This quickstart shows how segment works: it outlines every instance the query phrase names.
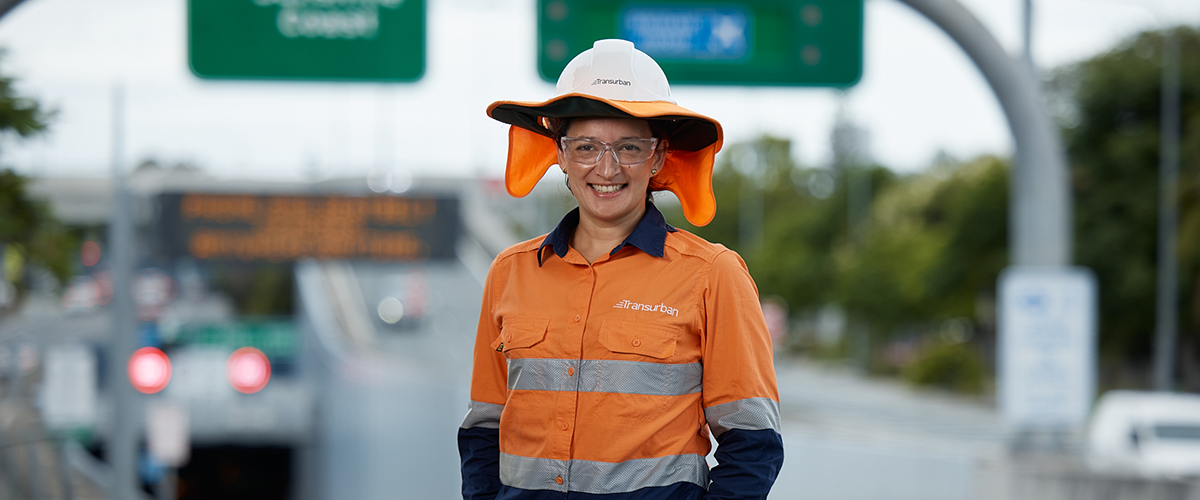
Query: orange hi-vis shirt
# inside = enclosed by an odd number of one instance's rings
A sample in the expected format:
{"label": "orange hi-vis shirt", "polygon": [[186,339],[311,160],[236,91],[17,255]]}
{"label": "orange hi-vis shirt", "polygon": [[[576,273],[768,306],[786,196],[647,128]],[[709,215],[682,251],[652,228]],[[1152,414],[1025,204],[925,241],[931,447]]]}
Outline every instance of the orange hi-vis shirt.
{"label": "orange hi-vis shirt", "polygon": [[733,251],[662,223],[661,214],[650,206],[661,225],[668,229],[659,258],[627,244],[589,264],[579,252],[561,243],[562,258],[540,237],[511,247],[495,258],[486,280],[474,354],[470,408],[461,428],[499,428],[499,479],[504,486],[521,489],[610,494],[688,482],[707,489],[709,470],[705,458],[710,449],[709,431],[718,436],[730,429],[779,431],[779,403],[771,345],[754,284],[742,259]]}

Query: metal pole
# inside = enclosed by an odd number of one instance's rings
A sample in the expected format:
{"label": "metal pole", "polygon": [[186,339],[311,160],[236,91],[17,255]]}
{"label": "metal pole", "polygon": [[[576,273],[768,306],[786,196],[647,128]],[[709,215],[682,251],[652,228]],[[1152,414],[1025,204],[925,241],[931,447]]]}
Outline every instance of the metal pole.
{"label": "metal pole", "polygon": [[1178,27],[1165,32],[1163,40],[1160,127],[1158,252],[1156,307],[1156,338],[1154,362],[1154,389],[1161,391],[1172,391],[1175,362],[1178,311],[1177,268],[1177,232],[1178,218],[1177,195],[1179,160],[1181,111],[1180,56],[1180,40]]}
{"label": "metal pole", "polygon": [[21,0],[0,0],[0,17],[2,17],[8,13],[19,4],[23,1]]}
{"label": "metal pole", "polygon": [[135,346],[136,320],[131,288],[134,248],[134,231],[125,176],[123,143],[124,121],[124,89],[120,84],[113,88],[113,156],[112,161],[113,195],[108,232],[113,282],[113,327],[108,356],[108,374],[109,396],[112,407],[107,446],[108,459],[113,472],[110,498],[114,500],[131,500],[135,499],[136,481],[137,412],[134,406],[137,401],[132,386],[127,382],[126,366]]}
{"label": "metal pole", "polygon": [[1024,58],[1032,73],[1037,74],[1036,67],[1034,62],[1032,50],[1032,0],[1024,0],[1023,5],[1023,14],[1022,18],[1023,32],[1023,42]]}

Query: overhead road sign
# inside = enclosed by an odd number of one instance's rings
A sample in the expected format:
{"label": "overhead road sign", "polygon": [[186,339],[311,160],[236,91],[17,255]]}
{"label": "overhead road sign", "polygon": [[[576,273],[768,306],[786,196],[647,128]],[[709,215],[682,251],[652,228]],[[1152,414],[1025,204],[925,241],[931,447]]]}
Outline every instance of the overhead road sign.
{"label": "overhead road sign", "polygon": [[811,86],[847,87],[855,84],[861,78],[863,53],[863,0],[744,0],[737,2],[674,0],[654,0],[623,2],[600,0],[538,0],[538,69],[544,80],[554,82],[573,56],[591,47],[595,40],[609,38],[627,39],[658,62],[673,84]]}
{"label": "overhead road sign", "polygon": [[418,80],[425,70],[425,0],[188,0],[188,38],[189,64],[193,73],[202,78],[227,79],[385,81],[405,82]]}
{"label": "overhead road sign", "polygon": [[170,258],[186,256],[203,261],[240,262],[288,262],[307,258],[348,260],[417,261],[454,258],[460,222],[457,198],[444,197],[247,195],[243,194],[169,193],[159,196],[159,226],[163,253]]}

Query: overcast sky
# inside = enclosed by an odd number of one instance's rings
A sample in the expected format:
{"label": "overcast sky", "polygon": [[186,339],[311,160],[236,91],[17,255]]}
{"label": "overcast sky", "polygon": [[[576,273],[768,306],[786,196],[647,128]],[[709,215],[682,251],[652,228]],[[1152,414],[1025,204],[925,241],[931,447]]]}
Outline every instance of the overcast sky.
{"label": "overcast sky", "polygon": [[[374,166],[408,169],[416,175],[503,176],[507,127],[485,117],[484,108],[494,100],[542,100],[553,95],[553,86],[540,80],[535,69],[535,0],[427,0],[427,66],[423,79],[413,84],[227,82],[199,80],[187,68],[186,0],[27,0],[0,20],[0,46],[8,48],[0,70],[19,77],[18,90],[58,111],[48,134],[34,140],[0,143],[0,163],[32,175],[106,177],[113,163],[113,88],[122,87],[125,97],[124,161],[128,166],[150,158],[166,164],[189,162],[218,177],[293,180],[363,176]],[[997,101],[972,63],[939,29],[897,0],[867,0],[864,77],[841,98],[849,117],[868,131],[870,157],[901,172],[923,169],[941,150],[957,157],[1012,153],[1011,137]],[[828,134],[839,106],[839,94],[829,89],[674,86],[672,95],[681,105],[721,120],[730,144],[766,133],[792,139],[797,158],[808,166],[823,166],[829,159]],[[1036,63],[1044,70],[1099,54],[1135,32],[1169,23],[1200,25],[1200,2],[1181,0],[1034,0],[1034,52]],[[1021,0],[961,0],[1013,55],[1021,51]]]}

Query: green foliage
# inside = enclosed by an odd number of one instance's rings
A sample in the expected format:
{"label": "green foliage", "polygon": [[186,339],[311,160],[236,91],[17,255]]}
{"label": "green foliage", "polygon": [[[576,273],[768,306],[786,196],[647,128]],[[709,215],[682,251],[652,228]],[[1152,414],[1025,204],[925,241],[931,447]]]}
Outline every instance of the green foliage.
{"label": "green foliage", "polygon": [[[836,303],[856,321],[866,321],[877,346],[901,339],[930,336],[945,319],[965,317],[978,318],[976,307],[980,296],[991,296],[999,272],[1007,263],[1008,166],[1004,160],[986,156],[966,163],[948,161],[926,174],[899,176],[879,166],[848,167],[839,172],[801,167],[792,162],[789,142],[764,136],[751,144],[734,144],[718,161],[713,185],[720,207],[712,224],[702,228],[683,226],[705,238],[729,246],[743,255],[762,295],[777,295],[786,301],[793,315],[812,317],[819,307]],[[980,389],[986,364],[977,359],[974,368],[936,371],[951,379],[921,376],[913,379],[973,391]],[[762,247],[746,247],[740,240],[739,227],[743,209],[752,209],[754,200],[746,197],[759,197],[763,206]],[[869,184],[870,202],[869,209],[851,223],[851,202],[855,182]],[[755,180],[733,166],[751,148],[765,161]],[[813,189],[815,175],[835,180],[830,192]],[[878,360],[868,364],[874,369],[888,372],[896,368]],[[882,357],[884,349],[876,349],[872,357]],[[682,218],[668,214],[673,222]]]}
{"label": "green foliage", "polygon": [[978,394],[984,390],[986,378],[986,365],[977,350],[967,343],[948,343],[937,339],[926,344],[916,361],[902,371],[903,377],[915,385],[932,386],[963,393]]}
{"label": "green foliage", "polygon": [[19,290],[24,290],[21,280],[27,264],[45,268],[62,284],[72,275],[72,257],[79,244],[77,236],[69,232],[58,222],[45,203],[31,199],[26,190],[28,180],[9,169],[0,170],[0,245],[5,247],[6,258],[15,263],[6,273],[8,279],[16,282]]}
{"label": "green foliage", "polygon": [[900,179],[876,197],[871,211],[869,240],[863,244],[841,246],[836,256],[839,274],[837,288],[840,301],[846,309],[868,319],[876,330],[890,331],[908,325],[957,317],[975,317],[975,305],[979,294],[994,291],[997,275],[1007,263],[1007,232],[1008,168],[1004,161],[993,157],[983,157],[963,165],[944,164],[930,173]]}
{"label": "green foliage", "polygon": [[[14,133],[21,137],[27,137],[44,131],[53,113],[42,108],[36,100],[17,95],[12,77],[0,75],[0,133]],[[4,51],[0,51],[1,58]]]}
{"label": "green foliage", "polygon": [[[1052,94],[1064,126],[1064,138],[1068,149],[1075,192],[1075,261],[1096,271],[1100,292],[1100,351],[1105,368],[1148,363],[1152,352],[1155,306],[1161,92],[1163,32],[1147,32],[1131,38],[1105,54],[1056,71],[1051,82]],[[1181,27],[1182,133],[1179,196],[1180,222],[1178,234],[1180,318],[1185,343],[1200,341],[1200,299],[1197,288],[1200,279],[1200,31]]]}
{"label": "green foliage", "polygon": [[[66,231],[53,216],[45,204],[30,199],[27,193],[27,179],[9,169],[2,169],[0,173],[0,249],[0,255],[5,261],[5,278],[15,281],[19,292],[25,292],[23,277],[28,264],[48,269],[61,285],[71,274],[71,256],[78,247],[77,237]],[[0,75],[0,134],[11,134],[21,137],[28,137],[44,131],[52,113],[45,110],[34,100],[16,94],[13,77]]]}

